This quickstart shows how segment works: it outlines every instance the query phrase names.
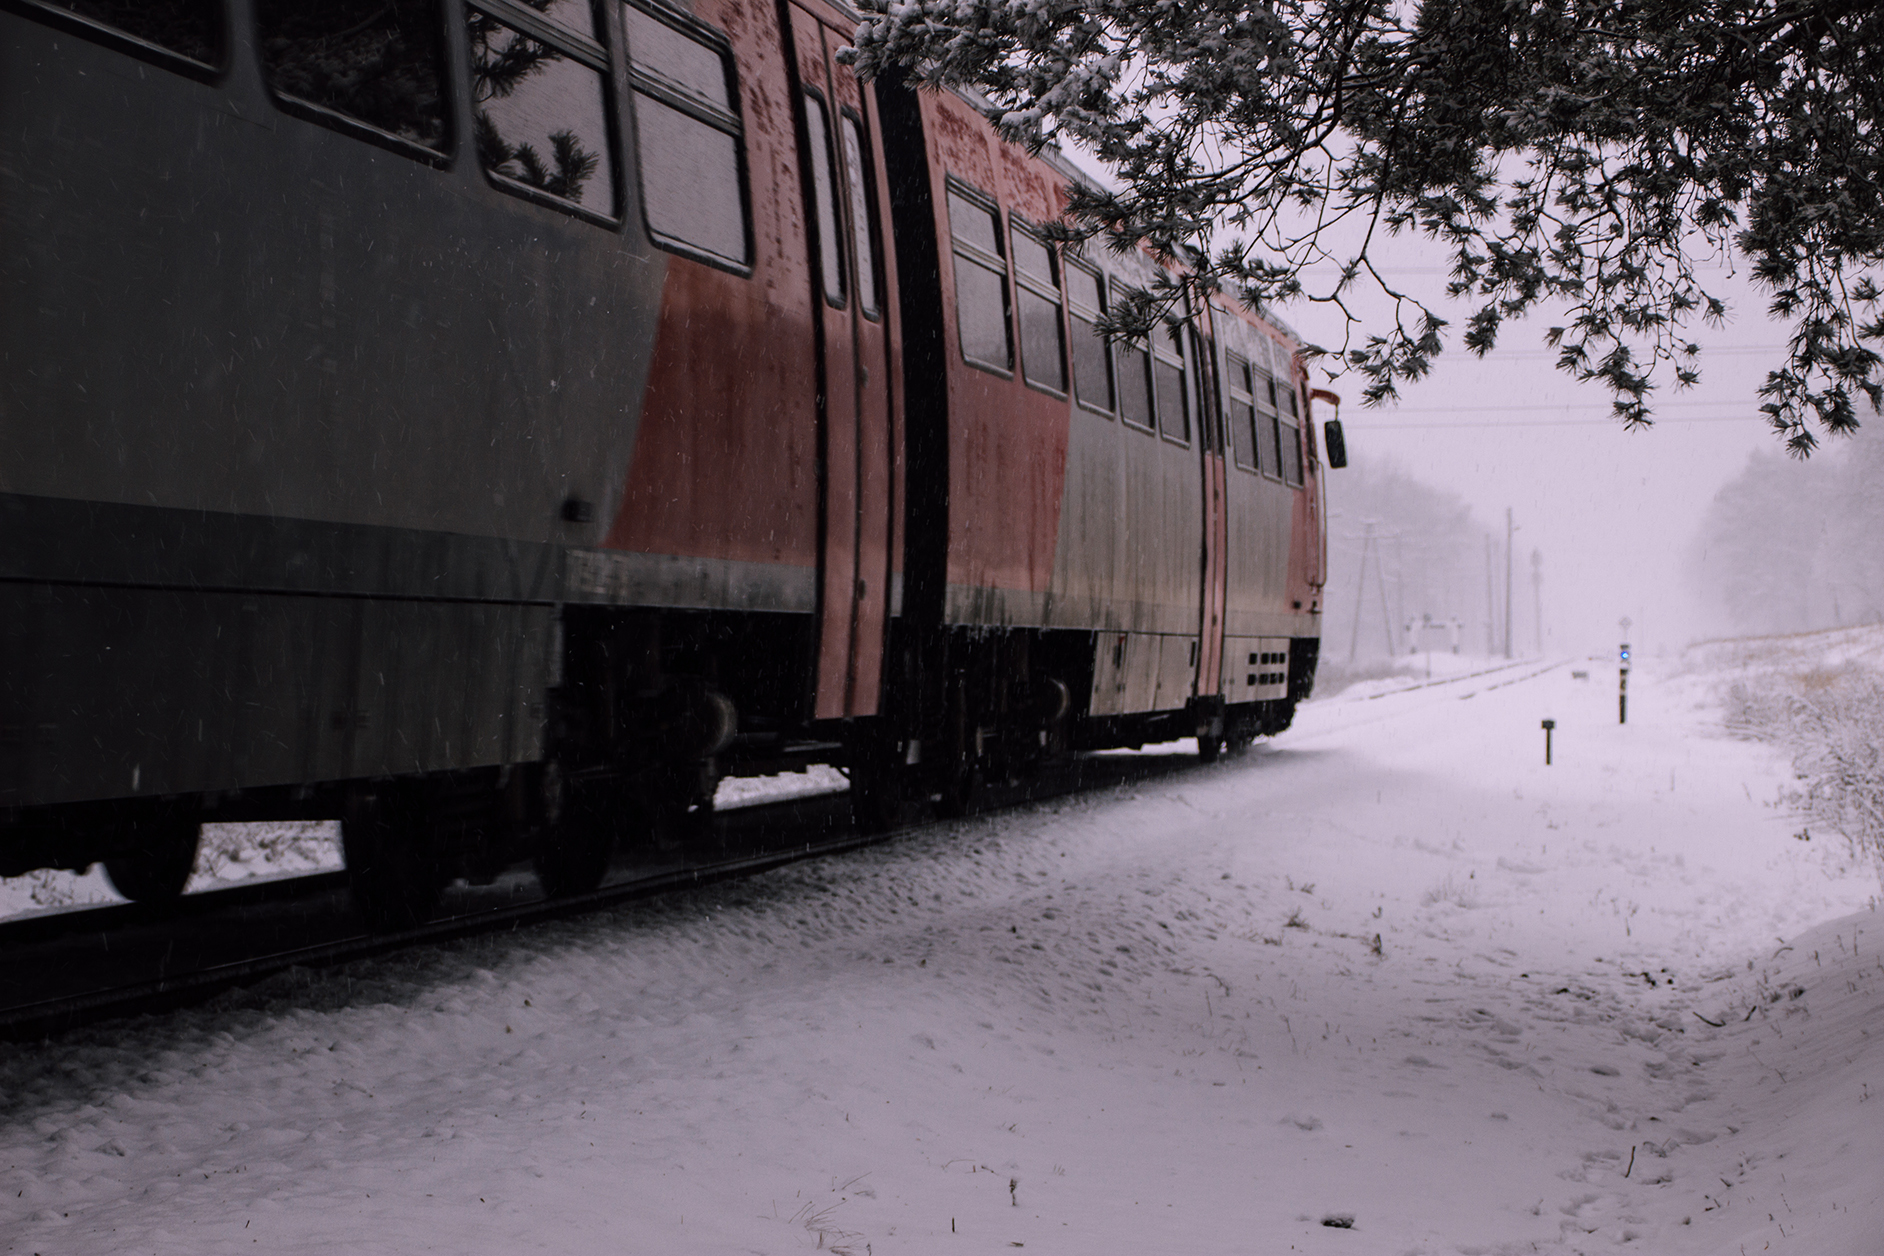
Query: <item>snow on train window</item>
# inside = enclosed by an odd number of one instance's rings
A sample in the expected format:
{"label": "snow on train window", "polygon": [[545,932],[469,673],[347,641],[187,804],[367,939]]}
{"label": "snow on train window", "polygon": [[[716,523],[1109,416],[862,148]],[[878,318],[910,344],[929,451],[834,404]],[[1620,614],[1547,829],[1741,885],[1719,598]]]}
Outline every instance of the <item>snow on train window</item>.
{"label": "snow on train window", "polygon": [[1155,430],[1155,410],[1152,397],[1150,359],[1143,342],[1128,342],[1120,345],[1119,361],[1120,415],[1124,422],[1149,432]]}
{"label": "snow on train window", "polygon": [[1254,392],[1254,380],[1250,364],[1239,355],[1232,353],[1228,355],[1228,421],[1231,432],[1231,443],[1235,464],[1244,470],[1255,471],[1259,469],[1255,427],[1256,414]]}
{"label": "snow on train window", "polygon": [[813,187],[813,204],[823,296],[830,305],[841,307],[846,298],[842,248],[834,192],[828,116],[823,101],[807,93],[804,98],[811,159]]}
{"label": "snow on train window", "polygon": [[260,57],[267,84],[286,107],[324,123],[362,123],[380,133],[438,152],[446,147],[446,104],[441,59],[441,20],[436,0],[331,0],[314,6],[299,0],[258,0],[255,12]]}
{"label": "snow on train window", "polygon": [[1057,258],[1050,244],[1014,219],[1012,248],[1017,286],[1023,377],[1028,383],[1063,394],[1067,387],[1063,322]]}
{"label": "snow on train window", "polygon": [[631,4],[623,6],[629,47],[642,204],[648,230],[657,243],[744,267],[751,255],[744,190],[743,131],[729,57],[722,37],[682,15]]}
{"label": "snow on train window", "polygon": [[1255,371],[1254,376],[1255,387],[1253,393],[1256,409],[1256,423],[1258,468],[1263,474],[1280,478],[1281,468],[1279,438],[1276,409],[1276,387],[1274,381],[1265,371]]}
{"label": "snow on train window", "polygon": [[[224,58],[225,36],[220,0],[36,0],[38,7],[57,15],[71,15],[83,20],[69,24],[71,28],[156,60],[169,60],[151,54],[172,53],[208,68],[220,65]],[[113,34],[131,37],[128,41],[111,40]]]}
{"label": "snow on train window", "polygon": [[[1119,341],[1117,348],[1117,378],[1119,413],[1125,423],[1148,432],[1156,432],[1157,414],[1153,384],[1152,356],[1144,339]],[[1112,296],[1121,304],[1139,295],[1136,290],[1128,289],[1122,291],[1115,285]]]}
{"label": "snow on train window", "polygon": [[874,320],[879,316],[873,230],[874,218],[867,188],[875,185],[869,177],[868,150],[862,139],[859,118],[846,110],[842,116],[843,149],[856,270],[859,310],[866,317]]}
{"label": "snow on train window", "polygon": [[469,38],[476,149],[484,169],[501,188],[545,197],[608,217],[617,212],[606,101],[607,55],[594,36],[598,33],[590,7],[575,0],[479,0],[465,9]]}
{"label": "snow on train window", "polygon": [[1185,385],[1185,360],[1182,330],[1176,327],[1164,327],[1154,334],[1153,373],[1159,429],[1165,437],[1183,444],[1190,441],[1189,399]]}
{"label": "snow on train window", "polygon": [[516,0],[531,9],[541,13],[559,26],[599,41],[604,37],[591,0]]}
{"label": "snow on train window", "polygon": [[1106,337],[1098,330],[1098,323],[1105,313],[1104,286],[1100,274],[1070,261],[1065,270],[1069,309],[1072,325],[1072,353],[1075,393],[1080,405],[1110,414],[1115,407],[1110,347]]}
{"label": "snow on train window", "polygon": [[1003,253],[997,211],[952,186],[947,194],[953,255],[958,329],[963,357],[974,364],[1002,372],[1013,370],[1013,347],[1010,333],[1006,261]]}
{"label": "snow on train window", "polygon": [[1303,466],[1303,454],[1297,395],[1292,385],[1280,382],[1277,386],[1282,473],[1285,482],[1293,486],[1300,486],[1304,483]]}

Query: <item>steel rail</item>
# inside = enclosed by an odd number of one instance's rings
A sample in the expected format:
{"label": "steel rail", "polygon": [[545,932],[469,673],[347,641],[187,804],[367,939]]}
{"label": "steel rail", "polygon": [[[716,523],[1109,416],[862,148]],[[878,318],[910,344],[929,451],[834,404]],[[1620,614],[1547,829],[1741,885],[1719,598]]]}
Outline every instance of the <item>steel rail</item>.
{"label": "steel rail", "polygon": [[[929,819],[877,833],[851,832],[616,882],[581,895],[547,898],[442,917],[415,928],[384,934],[356,933],[310,945],[275,950],[128,983],[0,1007],[0,1041],[32,1042],[100,1021],[171,1010],[297,967],[327,967],[431,944],[508,931],[660,895],[754,875],[780,867],[877,845],[958,820]],[[15,929],[36,930],[44,941],[110,934],[98,925],[146,924],[205,917],[236,907],[306,899],[344,887],[345,873],[333,872],[203,892],[160,908],[139,904],[120,904],[35,918],[0,927],[0,947]],[[1088,755],[1030,784],[992,788],[990,800],[970,818],[995,814],[1096,787],[1113,786],[1172,774],[1197,763],[1190,755],[1110,760],[1102,773]],[[789,813],[839,794],[793,798],[732,811]]]}
{"label": "steel rail", "polygon": [[[0,1040],[36,1040],[95,1021],[146,1012],[168,1010],[295,967],[324,967],[428,944],[523,927],[681,889],[702,886],[887,841],[913,830],[893,830],[879,834],[849,834],[844,837],[607,885],[589,893],[449,916],[397,933],[357,935],[335,941],[267,953],[132,984],[0,1009]],[[344,872],[305,879],[344,884]],[[333,887],[329,884],[309,890],[309,895]]]}

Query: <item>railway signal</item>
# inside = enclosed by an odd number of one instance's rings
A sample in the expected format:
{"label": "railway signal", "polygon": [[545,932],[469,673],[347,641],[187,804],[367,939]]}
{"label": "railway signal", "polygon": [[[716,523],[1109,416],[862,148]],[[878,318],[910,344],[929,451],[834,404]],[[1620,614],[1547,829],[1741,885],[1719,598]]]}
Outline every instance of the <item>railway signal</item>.
{"label": "railway signal", "polygon": [[1547,718],[1542,721],[1541,727],[1545,733],[1545,764],[1550,767],[1552,761],[1552,734],[1556,724],[1554,719]]}
{"label": "railway signal", "polygon": [[1627,687],[1630,668],[1631,651],[1629,643],[1625,642],[1620,645],[1619,658],[1619,724],[1627,724]]}

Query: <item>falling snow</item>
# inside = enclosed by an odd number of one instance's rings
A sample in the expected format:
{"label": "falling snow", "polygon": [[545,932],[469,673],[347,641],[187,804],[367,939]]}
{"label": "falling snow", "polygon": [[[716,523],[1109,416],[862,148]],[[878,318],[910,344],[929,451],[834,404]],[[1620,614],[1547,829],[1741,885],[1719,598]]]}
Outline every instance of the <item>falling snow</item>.
{"label": "falling snow", "polygon": [[[1384,681],[1305,707],[1293,731],[1243,757],[1069,800],[939,826],[880,847],[560,924],[273,980],[205,1007],[0,1051],[0,1179],[5,1250],[607,1252],[1368,1252],[1865,1252],[1883,1230],[1884,932],[1874,868],[1828,834],[1801,841],[1789,750],[1725,728],[1727,661],[1694,655],[1632,676],[1630,724],[1616,725],[1614,671],[1600,663],[1508,672],[1397,693]],[[1556,719],[1553,766],[1544,767],[1541,719]]]}

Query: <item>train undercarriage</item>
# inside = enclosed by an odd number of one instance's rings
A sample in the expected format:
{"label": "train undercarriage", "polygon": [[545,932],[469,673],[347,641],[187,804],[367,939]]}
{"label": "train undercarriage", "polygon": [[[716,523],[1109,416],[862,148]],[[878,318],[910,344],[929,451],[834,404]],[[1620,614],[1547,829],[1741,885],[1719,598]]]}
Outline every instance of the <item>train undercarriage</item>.
{"label": "train undercarriage", "polygon": [[160,901],[181,895],[195,862],[203,823],[299,820],[339,821],[346,867],[358,906],[373,929],[394,930],[424,922],[455,879],[484,885],[527,860],[550,896],[580,895],[599,886],[618,847],[652,844],[684,863],[703,858],[716,787],[727,776],[763,776],[829,763],[850,778],[854,821],[864,831],[885,831],[933,814],[966,815],[989,787],[1023,785],[1049,764],[1089,751],[1195,737],[1206,761],[1286,728],[1313,677],[1313,641],[1299,641],[1287,699],[1227,705],[1220,698],[1190,699],[1181,708],[1122,715],[1090,716],[1095,634],[1063,630],[892,627],[884,710],[875,716],[831,721],[803,721],[810,626],[802,618],[570,606],[560,617],[560,674],[547,693],[542,759],[480,767],[16,809],[0,815],[0,875],[101,864],[115,889],[134,901]]}

